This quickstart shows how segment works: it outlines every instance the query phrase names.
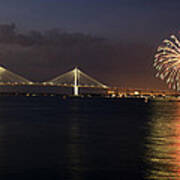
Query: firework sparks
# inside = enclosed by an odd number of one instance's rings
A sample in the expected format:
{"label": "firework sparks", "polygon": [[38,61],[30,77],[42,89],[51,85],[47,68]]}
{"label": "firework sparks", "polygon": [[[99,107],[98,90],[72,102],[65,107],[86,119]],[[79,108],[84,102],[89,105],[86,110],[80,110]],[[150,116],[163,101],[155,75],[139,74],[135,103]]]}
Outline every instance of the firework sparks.
{"label": "firework sparks", "polygon": [[180,84],[179,80],[180,74],[180,41],[173,35],[171,35],[169,39],[165,39],[159,47],[157,48],[157,52],[155,56],[154,62],[154,66],[157,71],[156,76],[163,80],[167,83],[169,88],[180,91]]}

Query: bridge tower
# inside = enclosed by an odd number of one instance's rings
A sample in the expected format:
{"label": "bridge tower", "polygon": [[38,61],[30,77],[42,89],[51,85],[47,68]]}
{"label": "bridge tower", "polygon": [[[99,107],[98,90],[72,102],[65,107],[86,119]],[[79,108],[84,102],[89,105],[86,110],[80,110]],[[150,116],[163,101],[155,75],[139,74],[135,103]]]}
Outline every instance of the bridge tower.
{"label": "bridge tower", "polygon": [[75,67],[74,72],[74,96],[78,96],[79,94],[78,80],[78,69],[79,68]]}

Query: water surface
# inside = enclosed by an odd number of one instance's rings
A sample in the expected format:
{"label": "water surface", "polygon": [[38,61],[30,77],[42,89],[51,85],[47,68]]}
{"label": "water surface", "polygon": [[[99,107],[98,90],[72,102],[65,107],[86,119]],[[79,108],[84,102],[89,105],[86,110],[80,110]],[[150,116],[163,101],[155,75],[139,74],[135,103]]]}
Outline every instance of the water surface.
{"label": "water surface", "polygon": [[22,179],[52,179],[80,180],[119,179],[131,180],[150,179],[180,179],[180,103],[170,102],[161,102],[147,103],[131,101],[129,102],[122,102],[118,100],[108,99],[69,99],[63,100],[57,97],[0,97],[0,179],[13,179],[17,180]]}

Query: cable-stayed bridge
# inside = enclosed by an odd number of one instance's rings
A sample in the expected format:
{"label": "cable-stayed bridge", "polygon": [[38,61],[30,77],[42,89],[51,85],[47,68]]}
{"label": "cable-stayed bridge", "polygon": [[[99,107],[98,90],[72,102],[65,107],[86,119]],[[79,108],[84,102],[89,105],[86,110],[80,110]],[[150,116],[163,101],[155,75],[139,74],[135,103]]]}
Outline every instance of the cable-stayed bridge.
{"label": "cable-stayed bridge", "polygon": [[70,71],[56,77],[51,80],[44,82],[33,82],[28,80],[23,77],[12,72],[1,66],[0,67],[0,86],[6,85],[11,86],[17,86],[21,85],[32,86],[49,86],[68,87],[72,87],[74,90],[74,95],[77,96],[79,95],[79,88],[99,88],[106,89],[109,87],[105,85],[83,72],[78,68],[77,67]]}
{"label": "cable-stayed bridge", "polygon": [[[172,95],[177,95],[177,92],[164,90],[157,90],[141,89],[131,88],[133,89],[124,88],[124,89],[117,87],[109,87],[93,78],[82,71],[78,68],[77,67],[72,70],[67,72],[52,79],[48,81],[42,82],[33,82],[17,74],[12,72],[0,65],[0,87],[5,86],[31,86],[54,87],[69,87],[73,88],[73,95],[77,96],[80,94],[79,91],[80,88],[88,88],[101,89],[105,89],[108,95],[116,96],[125,95],[135,95],[139,94],[139,96],[142,95],[157,96],[161,95],[163,96],[167,95],[174,96]],[[14,93],[19,93],[18,91]]]}

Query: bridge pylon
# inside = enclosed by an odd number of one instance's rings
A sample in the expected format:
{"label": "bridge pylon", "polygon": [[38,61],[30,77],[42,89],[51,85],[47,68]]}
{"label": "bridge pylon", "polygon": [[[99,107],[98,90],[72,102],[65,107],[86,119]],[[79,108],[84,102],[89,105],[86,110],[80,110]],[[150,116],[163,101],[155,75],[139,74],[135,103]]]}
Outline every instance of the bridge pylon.
{"label": "bridge pylon", "polygon": [[78,80],[78,69],[79,68],[75,67],[74,72],[74,96],[78,96],[79,94]]}

